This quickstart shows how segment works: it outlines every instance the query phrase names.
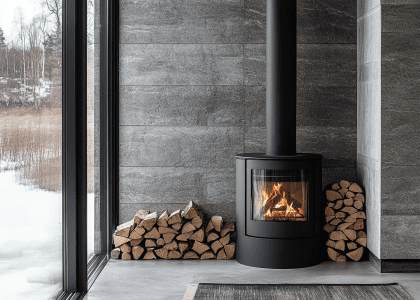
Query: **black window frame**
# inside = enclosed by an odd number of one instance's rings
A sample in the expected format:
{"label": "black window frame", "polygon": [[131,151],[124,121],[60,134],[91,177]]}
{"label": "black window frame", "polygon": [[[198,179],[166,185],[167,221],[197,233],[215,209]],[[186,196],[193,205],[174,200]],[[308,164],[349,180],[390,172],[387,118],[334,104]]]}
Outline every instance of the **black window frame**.
{"label": "black window frame", "polygon": [[63,0],[63,71],[63,186],[63,291],[56,299],[83,299],[91,286],[110,258],[110,252],[112,248],[112,234],[118,222],[119,136],[118,126],[119,122],[119,88],[119,0],[100,0],[100,139],[100,205],[101,251],[88,261],[87,252],[87,0]]}

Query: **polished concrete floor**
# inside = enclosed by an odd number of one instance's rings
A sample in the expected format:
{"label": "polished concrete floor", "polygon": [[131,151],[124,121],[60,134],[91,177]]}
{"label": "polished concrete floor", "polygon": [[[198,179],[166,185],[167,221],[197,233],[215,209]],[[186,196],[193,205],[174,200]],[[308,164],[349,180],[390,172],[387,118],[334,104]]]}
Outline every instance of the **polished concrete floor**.
{"label": "polished concrete floor", "polygon": [[420,273],[412,274],[381,274],[368,262],[353,262],[343,263],[325,262],[320,265],[303,269],[281,270],[262,269],[244,266],[233,260],[225,261],[221,260],[197,261],[167,261],[163,260],[151,261],[133,261],[111,260],[101,273],[85,298],[89,300],[123,300],[127,299],[150,300],[158,299],[173,300],[182,300],[189,284],[208,283],[269,284],[277,284],[288,283],[292,284],[323,283],[353,284],[388,283],[398,282],[415,300],[420,300]]}

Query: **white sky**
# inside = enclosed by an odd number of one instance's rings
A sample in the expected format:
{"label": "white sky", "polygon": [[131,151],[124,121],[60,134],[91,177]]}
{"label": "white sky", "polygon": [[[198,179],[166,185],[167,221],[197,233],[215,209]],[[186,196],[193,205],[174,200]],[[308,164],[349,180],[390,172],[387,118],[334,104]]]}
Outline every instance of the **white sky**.
{"label": "white sky", "polygon": [[0,26],[3,30],[6,38],[6,43],[10,42],[10,39],[14,34],[13,22],[15,14],[15,9],[19,6],[21,6],[24,12],[25,22],[29,23],[34,16],[42,12],[41,0],[0,0]]}

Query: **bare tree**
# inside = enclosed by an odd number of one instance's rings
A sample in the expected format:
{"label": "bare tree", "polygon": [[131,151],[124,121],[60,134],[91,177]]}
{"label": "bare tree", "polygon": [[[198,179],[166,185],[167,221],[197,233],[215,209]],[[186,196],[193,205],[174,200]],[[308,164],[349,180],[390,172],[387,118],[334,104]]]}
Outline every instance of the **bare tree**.
{"label": "bare tree", "polygon": [[22,50],[23,72],[23,82],[26,87],[26,62],[25,53],[26,49],[27,33],[27,27],[25,23],[23,11],[23,10],[20,6],[16,8],[15,20],[14,18],[14,20],[15,26],[18,32],[17,33],[18,38],[21,45]]}
{"label": "bare tree", "polygon": [[42,45],[42,78],[45,78],[45,45],[47,41],[48,31],[48,16],[45,14],[42,14],[38,15],[36,19],[37,19],[38,27],[40,32]]}
{"label": "bare tree", "polygon": [[61,28],[62,21],[61,23],[62,9],[62,0],[41,0],[41,4],[45,6],[53,17],[54,17],[55,21],[55,32],[57,36],[61,39]]}

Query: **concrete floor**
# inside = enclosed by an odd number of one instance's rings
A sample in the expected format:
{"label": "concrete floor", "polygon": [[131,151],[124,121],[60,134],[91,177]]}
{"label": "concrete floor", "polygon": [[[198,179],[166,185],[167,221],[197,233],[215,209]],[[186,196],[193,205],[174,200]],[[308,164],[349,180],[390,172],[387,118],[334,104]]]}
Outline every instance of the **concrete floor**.
{"label": "concrete floor", "polygon": [[398,282],[415,300],[420,300],[420,273],[412,274],[381,274],[368,262],[351,262],[343,263],[325,262],[320,265],[303,269],[283,270],[260,269],[241,265],[234,260],[224,261],[211,260],[205,261],[167,261],[163,260],[151,261],[133,261],[111,260],[101,273],[85,298],[89,300],[123,300],[127,299],[152,300],[156,299],[175,300],[182,300],[189,284],[208,283],[271,284],[288,283],[292,284],[323,283],[353,284],[388,283]]}

